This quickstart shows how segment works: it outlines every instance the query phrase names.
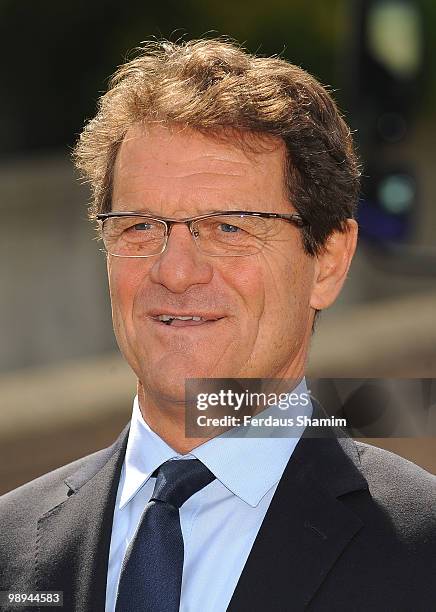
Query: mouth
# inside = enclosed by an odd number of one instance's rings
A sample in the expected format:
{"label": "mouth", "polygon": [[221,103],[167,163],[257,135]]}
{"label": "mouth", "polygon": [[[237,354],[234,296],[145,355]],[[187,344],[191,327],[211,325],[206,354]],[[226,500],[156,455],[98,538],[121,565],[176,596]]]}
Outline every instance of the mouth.
{"label": "mouth", "polygon": [[221,320],[223,317],[213,315],[197,314],[186,314],[182,315],[176,314],[157,314],[151,316],[151,319],[161,325],[180,328],[181,327],[190,327],[207,325]]}

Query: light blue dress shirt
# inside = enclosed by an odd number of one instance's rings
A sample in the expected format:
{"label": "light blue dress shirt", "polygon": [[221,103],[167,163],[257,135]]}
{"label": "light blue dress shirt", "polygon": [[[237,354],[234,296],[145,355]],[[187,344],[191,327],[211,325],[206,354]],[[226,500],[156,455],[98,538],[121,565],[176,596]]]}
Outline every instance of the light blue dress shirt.
{"label": "light blue dress shirt", "polygon": [[[186,501],[179,511],[184,545],[184,559],[180,612],[224,612],[228,606],[256,537],[284,470],[301,436],[303,428],[283,428],[281,437],[249,437],[249,428],[244,428],[245,432],[235,428],[200,445],[186,455],[179,455],[149,427],[142,417],[137,397],[135,398],[127,447],[116,499],[110,548],[106,597],[106,612],[114,612],[121,566],[127,547],[135,534],[145,507],[151,497],[156,479],[150,475],[164,462],[171,459],[200,459],[217,478]],[[275,406],[261,413],[281,417],[291,415]],[[299,406],[295,414],[312,416],[310,400],[306,406]],[[304,378],[293,393],[308,393]]]}

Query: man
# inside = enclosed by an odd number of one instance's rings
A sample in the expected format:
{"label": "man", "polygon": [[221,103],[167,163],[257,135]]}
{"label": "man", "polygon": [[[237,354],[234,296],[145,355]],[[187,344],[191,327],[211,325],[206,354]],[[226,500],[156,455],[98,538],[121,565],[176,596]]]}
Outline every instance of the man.
{"label": "man", "polygon": [[239,437],[237,426],[216,437],[189,437],[185,428],[185,382],[189,379],[234,378],[293,379],[300,395],[306,392],[304,377],[309,343],[316,313],[332,304],[342,288],[356,245],[357,225],[353,219],[359,188],[359,171],[348,129],[327,91],[305,71],[284,61],[251,56],[228,42],[201,40],[184,44],[156,43],[145,46],[140,55],[118,70],[95,118],[86,126],[76,150],[76,162],[93,187],[92,217],[97,217],[106,251],[114,328],[120,349],[139,380],[132,421],[113,446],[53,472],[1,498],[1,590],[16,593],[63,591],[64,609],[78,611],[293,611],[434,610],[434,479],[423,470],[388,452],[325,433],[313,439],[307,432],[278,437]]}

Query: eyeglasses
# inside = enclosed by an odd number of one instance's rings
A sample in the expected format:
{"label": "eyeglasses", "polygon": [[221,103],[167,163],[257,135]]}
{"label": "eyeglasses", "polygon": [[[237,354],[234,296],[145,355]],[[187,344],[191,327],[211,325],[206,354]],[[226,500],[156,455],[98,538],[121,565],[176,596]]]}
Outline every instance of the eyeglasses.
{"label": "eyeglasses", "polygon": [[101,225],[102,236],[105,249],[110,255],[117,257],[145,258],[164,253],[173,225],[178,224],[187,225],[196,245],[203,254],[214,256],[243,256],[255,254],[262,250],[266,243],[276,238],[283,231],[283,223],[290,223],[300,228],[307,224],[298,213],[286,214],[245,211],[228,211],[213,213],[182,219],[156,217],[134,212],[113,212],[96,215]]}

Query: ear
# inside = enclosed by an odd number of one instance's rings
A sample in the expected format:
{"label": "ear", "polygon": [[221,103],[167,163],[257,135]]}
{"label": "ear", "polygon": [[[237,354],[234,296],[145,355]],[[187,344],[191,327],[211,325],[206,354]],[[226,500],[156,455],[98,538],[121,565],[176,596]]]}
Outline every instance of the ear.
{"label": "ear", "polygon": [[341,290],[347,275],[356,247],[357,241],[358,227],[356,221],[352,219],[348,219],[346,223],[346,227],[343,232],[335,231],[329,237],[322,252],[316,257],[314,281],[310,303],[311,307],[315,309],[320,310],[327,308],[335,301]]}

